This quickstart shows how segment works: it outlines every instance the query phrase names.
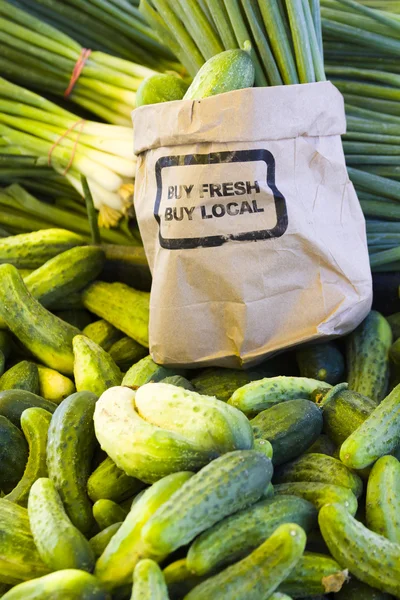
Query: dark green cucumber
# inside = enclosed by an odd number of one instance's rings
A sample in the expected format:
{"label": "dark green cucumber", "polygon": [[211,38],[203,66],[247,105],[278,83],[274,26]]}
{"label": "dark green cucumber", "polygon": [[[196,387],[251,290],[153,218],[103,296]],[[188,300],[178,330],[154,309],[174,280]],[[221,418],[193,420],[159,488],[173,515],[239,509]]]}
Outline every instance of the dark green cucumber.
{"label": "dark green cucumber", "polygon": [[91,547],[96,558],[99,558],[106,548],[111,539],[122,525],[122,522],[121,522],[110,525],[88,540]]}
{"label": "dark green cucumber", "polygon": [[306,541],[306,536],[303,530],[297,524],[283,524],[278,527],[273,534],[248,556],[216,575],[199,584],[186,596],[186,600],[209,600],[213,598],[224,598],[224,600],[237,600],[242,597],[248,600],[258,600],[269,597],[291,572],[303,553]]}
{"label": "dark green cucumber", "polygon": [[222,455],[203,468],[180,488],[169,501],[164,504],[152,517],[145,526],[142,533],[143,542],[154,552],[168,554],[193,540],[196,536],[224,518],[257,501],[265,490],[272,476],[272,463],[265,455],[251,450],[239,450]]}
{"label": "dark green cucumber", "polygon": [[187,379],[181,376],[177,375],[173,376],[169,376],[162,380],[162,383],[166,383],[177,387],[181,387],[187,390],[194,391],[195,391],[195,389],[191,382]]}
{"label": "dark green cucumber", "polygon": [[313,553],[305,553],[300,559],[285,581],[280,585],[279,590],[289,595],[293,598],[302,598],[309,596],[340,591],[347,578],[347,571],[342,569],[338,563],[328,555]]}
{"label": "dark green cucumber", "polygon": [[28,458],[28,446],[24,436],[16,426],[4,416],[0,416],[0,462],[1,466],[0,475],[0,488],[3,492],[8,493],[15,487],[23,475]]}
{"label": "dark green cucumber", "polygon": [[115,465],[111,458],[107,457],[89,477],[87,490],[89,496],[93,502],[102,499],[108,499],[113,501],[119,503],[133,496],[137,493],[144,487],[144,483],[137,479],[127,475]]}
{"label": "dark green cucumber", "polygon": [[73,373],[73,363],[72,338],[80,332],[70,325],[65,323],[49,312],[30,294],[16,268],[8,264],[2,264],[0,268],[0,317],[4,320],[8,327],[25,347],[44,364],[61,372],[68,375]]}
{"label": "dark green cucumber", "polygon": [[350,513],[354,515],[358,507],[357,499],[351,490],[347,488],[331,484],[316,482],[298,482],[296,483],[289,483],[274,485],[274,491],[275,495],[295,495],[305,499],[312,503],[319,511],[324,504],[338,503]]}
{"label": "dark green cucumber", "polygon": [[344,359],[341,353],[334,343],[329,342],[316,344],[297,350],[296,357],[301,376],[318,380],[334,385],[344,380],[345,372],[345,364]]}
{"label": "dark green cucumber", "polygon": [[245,50],[237,49],[227,50],[217,54],[211,58],[200,68],[184,96],[184,100],[199,100],[211,96],[236,90],[254,86],[255,71],[249,48]]}
{"label": "dark green cucumber", "polygon": [[352,576],[349,580],[335,596],[335,600],[393,600],[393,596],[369,586],[353,577]]}
{"label": "dark green cucumber", "polygon": [[311,482],[317,482],[331,484],[348,488],[358,497],[361,495],[363,488],[362,480],[338,460],[330,456],[323,454],[305,454],[297,459],[280,467],[274,474],[274,483]]}
{"label": "dark green cucumber", "polygon": [[36,407],[41,408],[53,414],[56,409],[57,405],[39,396],[24,390],[14,389],[0,392],[0,414],[10,420],[16,427],[21,427],[20,422],[23,411],[29,408]]}
{"label": "dark green cucumber", "polygon": [[147,355],[148,351],[145,347],[127,336],[124,336],[113,344],[109,350],[110,355],[116,363],[120,369],[124,372]]}
{"label": "dark green cucumber", "polygon": [[204,370],[193,378],[191,380],[197,392],[204,395],[214,396],[223,401],[228,401],[234,392],[239,388],[254,380],[251,371],[213,367]]}
{"label": "dark green cucumber", "polygon": [[358,469],[362,469],[370,465],[383,455],[388,454],[394,450],[400,445],[400,383],[392,391],[376,408],[369,416],[343,443],[340,450],[340,458],[342,462],[350,468]]}
{"label": "dark green cucumber", "polygon": [[4,355],[5,359],[8,359],[14,348],[14,342],[10,332],[3,330],[0,329],[0,349]]}
{"label": "dark green cucumber", "polygon": [[132,582],[132,576],[134,567],[141,558],[150,558],[159,561],[165,558],[165,554],[154,553],[145,546],[142,539],[143,528],[153,514],[179,490],[194,473],[188,472],[180,472],[169,475],[158,481],[139,495],[121,526],[115,534],[96,563],[95,574],[104,584],[108,588],[115,589],[121,586]]}
{"label": "dark green cucumber", "polygon": [[155,363],[150,356],[146,356],[131,367],[125,375],[122,381],[122,385],[134,388],[139,387],[151,381],[156,382],[162,381],[164,379],[169,376],[180,375],[184,376],[187,372],[182,369],[174,369],[160,366]]}
{"label": "dark green cucumber", "polygon": [[0,391],[15,389],[20,389],[28,391],[34,394],[39,394],[40,391],[38,369],[37,365],[29,361],[21,361],[12,367],[3,374],[0,379]]}
{"label": "dark green cucumber", "polygon": [[94,567],[95,557],[90,544],[81,532],[72,524],[65,511],[59,495],[52,481],[47,478],[40,478],[32,485],[28,503],[28,513],[33,537],[41,557],[45,564],[53,571],[65,569],[78,569],[91,572]]}
{"label": "dark green cucumber", "polygon": [[52,258],[40,267],[24,278],[24,282],[32,296],[38,300],[43,306],[48,307],[68,295],[79,291],[98,276],[102,269],[105,259],[104,252],[101,247],[95,246],[79,246],[65,251]]}
{"label": "dark green cucumber", "polygon": [[199,576],[207,574],[243,558],[249,554],[271,535],[278,526],[284,523],[296,523],[304,529],[307,533],[317,525],[317,510],[311,503],[297,496],[279,496],[266,500],[262,500],[251,506],[242,510],[219,522],[196,538],[190,547],[187,556],[187,566],[190,572]]}
{"label": "dark green cucumber", "polygon": [[144,559],[139,561],[135,567],[133,577],[133,590],[131,600],[169,600],[169,597],[167,587],[163,573],[157,563],[150,559]]}
{"label": "dark green cucumber", "polygon": [[76,292],[71,294],[66,297],[62,298],[57,301],[53,302],[52,307],[52,311],[80,310],[84,309],[82,298],[82,292]]}
{"label": "dark green cucumber", "polygon": [[3,600],[111,600],[108,594],[102,587],[98,580],[92,575],[80,570],[69,569],[58,571],[37,579],[20,584],[13,588],[3,596]]}
{"label": "dark green cucumber", "polygon": [[312,401],[298,399],[282,403],[263,411],[250,421],[252,426],[255,439],[266,439],[271,443],[273,450],[273,456],[272,461],[274,465],[280,465],[300,455],[315,442],[322,430],[323,423],[321,411]]}
{"label": "dark green cucumber", "polygon": [[85,239],[78,235],[63,229],[43,229],[43,230],[12,236],[0,240],[0,263],[7,263],[23,269],[36,269],[53,257],[73,247],[85,245]]}
{"label": "dark green cucumber", "polygon": [[392,343],[392,332],[389,324],[381,314],[372,310],[367,317],[347,339],[347,363],[348,375],[347,379],[350,389],[379,402],[386,396],[389,379],[389,350]]}
{"label": "dark green cucumber", "polygon": [[0,565],[0,583],[15,584],[44,575],[49,571],[40,557],[34,542],[29,523],[28,513],[26,509],[6,500],[2,498],[0,500],[0,534],[1,542]]}
{"label": "dark green cucumber", "polygon": [[373,465],[368,481],[366,499],[366,517],[368,528],[393,542],[400,544],[400,463],[394,456],[383,456]]}
{"label": "dark green cucumber", "polygon": [[105,499],[100,499],[96,501],[93,507],[93,516],[101,531],[116,523],[119,523],[123,521],[127,515],[127,512],[116,503],[111,500]]}
{"label": "dark green cucumber", "polygon": [[307,449],[305,453],[312,453],[325,454],[329,456],[333,456],[336,450],[336,446],[333,441],[329,437],[329,436],[325,434],[321,434],[311,446]]}
{"label": "dark green cucumber", "polygon": [[331,504],[323,507],[319,514],[319,523],[321,532],[332,555],[342,567],[347,569],[360,580],[367,584],[380,590],[400,597],[400,574],[399,545],[391,542],[382,536],[370,531],[360,522],[354,518],[338,504]]}
{"label": "dark green cucumber", "polygon": [[136,95],[136,108],[144,105],[161,103],[170,101],[181,100],[188,88],[188,86],[183,79],[175,75],[169,74],[161,74],[157,73],[149,76],[144,79],[138,88]]}
{"label": "dark green cucumber", "polygon": [[24,473],[21,479],[15,487],[5,498],[22,506],[27,506],[29,494],[33,483],[39,478],[47,476],[46,456],[46,452],[48,432],[52,415],[44,409],[36,407],[25,409],[21,416],[21,427],[29,446],[29,454]]}
{"label": "dark green cucumber", "polygon": [[90,474],[91,462],[96,442],[94,433],[93,416],[97,398],[92,392],[78,392],[65,399],[57,408],[53,416],[48,433],[47,456],[47,464],[49,477],[54,483],[64,505],[66,511],[73,524],[84,533],[89,531],[93,523],[92,508],[87,492],[87,482]]}
{"label": "dark green cucumber", "polygon": [[122,332],[117,329],[112,325],[102,318],[90,324],[83,329],[82,333],[97,344],[107,352],[109,352],[114,343],[121,339],[123,335]]}
{"label": "dark green cucumber", "polygon": [[366,419],[373,411],[377,405],[375,401],[359,393],[347,389],[343,384],[337,386],[331,390],[319,401],[319,405],[322,406],[324,430],[336,445],[340,446]]}
{"label": "dark green cucumber", "polygon": [[229,404],[237,408],[248,415],[254,415],[279,403],[301,398],[311,400],[313,394],[317,390],[327,390],[331,388],[329,384],[317,380],[299,377],[279,376],[275,377],[270,377],[251,382],[243,386],[235,391],[229,400]]}
{"label": "dark green cucumber", "polygon": [[97,344],[90,339],[83,335],[78,335],[73,338],[74,366],[74,373],[75,383],[77,391],[90,391],[99,396],[109,388],[120,385],[122,378],[120,370],[113,360],[110,355]]}

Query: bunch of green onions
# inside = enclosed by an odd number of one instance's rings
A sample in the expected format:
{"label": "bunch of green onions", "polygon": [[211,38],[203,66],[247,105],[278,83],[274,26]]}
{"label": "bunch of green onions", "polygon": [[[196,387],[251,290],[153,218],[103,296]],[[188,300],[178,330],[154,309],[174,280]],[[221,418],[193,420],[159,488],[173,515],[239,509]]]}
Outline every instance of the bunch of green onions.
{"label": "bunch of green onions", "polygon": [[260,86],[305,83],[325,80],[322,52],[322,42],[319,0],[140,0],[140,10],[159,36],[174,53],[191,75],[195,75],[204,62],[214,55],[224,50],[242,47],[248,39],[252,45],[252,55],[256,72],[256,85]]}
{"label": "bunch of green onions", "polygon": [[131,126],[130,115],[135,106],[136,91],[144,78],[154,73],[152,69],[97,51],[91,52],[79,74],[73,80],[74,67],[82,60],[84,50],[75,40],[63,33],[4,0],[0,0],[0,74],[8,79],[43,93],[66,97],[108,122],[118,125]]}
{"label": "bunch of green onions", "polygon": [[0,78],[0,143],[23,153],[44,159],[59,173],[65,176],[78,193],[82,196],[81,174],[87,177],[96,207],[99,211],[99,225],[108,227],[117,225],[123,213],[128,213],[132,205],[133,181],[136,166],[132,145],[132,132],[131,128],[83,120],[46,99],[34,93]]}

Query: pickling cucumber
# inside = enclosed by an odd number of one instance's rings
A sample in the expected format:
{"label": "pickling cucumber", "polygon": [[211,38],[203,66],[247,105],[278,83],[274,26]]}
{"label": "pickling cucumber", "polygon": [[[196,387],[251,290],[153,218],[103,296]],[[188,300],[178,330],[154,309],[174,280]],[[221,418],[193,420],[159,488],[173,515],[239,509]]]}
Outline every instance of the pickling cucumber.
{"label": "pickling cucumber", "polygon": [[394,456],[382,456],[374,465],[369,476],[368,481],[366,499],[366,517],[368,528],[393,542],[400,544],[400,463]]}
{"label": "pickling cucumber", "polygon": [[369,466],[380,457],[393,451],[400,443],[400,383],[392,391],[375,409],[369,416],[343,443],[340,450],[340,458],[342,462],[350,468],[357,469],[362,469]]}
{"label": "pickling cucumber", "polygon": [[89,572],[93,570],[95,561],[93,552],[89,543],[82,533],[72,524],[65,511],[59,495],[51,480],[47,478],[40,478],[32,485],[28,503],[28,512],[30,524],[34,540],[43,561],[52,571],[67,569],[78,569]]}
{"label": "pickling cucumber", "polygon": [[393,600],[393,596],[369,586],[353,577],[352,576],[349,580],[335,596],[335,600]]}
{"label": "pickling cucumber", "polygon": [[66,511],[73,524],[84,533],[89,531],[93,522],[92,507],[87,494],[87,482],[90,474],[91,462],[96,442],[93,421],[93,416],[97,398],[92,392],[77,392],[66,399],[58,406],[53,416],[48,433],[47,456],[48,474],[60,495]]}
{"label": "pickling cucumber", "polygon": [[369,585],[385,592],[391,593],[397,597],[400,595],[400,573],[399,546],[379,535],[371,531],[353,517],[338,504],[331,504],[323,507],[319,514],[319,523],[321,532],[332,555],[342,567],[346,568],[360,580]]}
{"label": "pickling cucumber", "polygon": [[100,499],[96,501],[93,507],[93,516],[101,531],[116,523],[122,522],[125,518],[127,516],[127,512],[116,503],[111,500],[105,499]]}
{"label": "pickling cucumber", "polygon": [[371,311],[366,318],[347,339],[347,364],[348,374],[347,381],[350,389],[379,402],[386,396],[389,379],[389,350],[392,343],[392,333],[389,323],[378,311]]}
{"label": "pickling cucumber", "polygon": [[227,402],[234,392],[239,388],[254,380],[250,371],[217,367],[213,367],[205,369],[191,380],[197,392],[205,395],[214,396],[223,401]]}
{"label": "pickling cucumber", "polygon": [[280,465],[300,455],[315,442],[322,430],[323,421],[320,409],[311,401],[299,399],[285,402],[272,407],[260,413],[250,421],[255,439],[266,439],[271,443],[273,450],[273,456],[272,461],[274,465]]}
{"label": "pickling cucumber", "polygon": [[123,337],[122,332],[117,329],[112,325],[102,318],[90,324],[83,329],[82,333],[97,344],[107,352],[110,350],[114,343],[115,343]]}
{"label": "pickling cucumber", "polygon": [[74,366],[74,375],[76,388],[78,392],[83,391],[90,391],[99,396],[109,388],[120,385],[122,378],[120,370],[108,353],[92,340],[83,335],[78,335],[73,338]]}
{"label": "pickling cucumber", "polygon": [[278,376],[258,380],[249,383],[236,390],[229,400],[229,404],[237,408],[248,415],[256,414],[273,406],[276,404],[290,400],[302,398],[312,400],[312,394],[317,390],[327,390],[331,388],[329,384],[317,380],[300,377]]}
{"label": "pickling cucumber", "polygon": [[109,350],[109,354],[118,366],[123,372],[127,371],[130,367],[138,362],[148,354],[148,350],[136,341],[127,336],[124,336],[113,344]]}
{"label": "pickling cucumber", "polygon": [[129,498],[139,492],[144,486],[143,482],[133,477],[127,475],[115,465],[111,458],[107,457],[96,469],[89,477],[87,488],[89,496],[93,502],[102,499],[108,499],[113,501],[119,503]]}
{"label": "pickling cucumber", "polygon": [[131,367],[125,375],[122,381],[122,385],[130,387],[134,389],[149,382],[158,382],[164,380],[167,376],[184,375],[186,371],[179,369],[174,369],[165,367],[158,365],[152,360],[151,356],[146,356]]}
{"label": "pickling cucumber", "polygon": [[72,338],[79,333],[77,329],[59,319],[48,311],[30,294],[16,268],[8,264],[2,264],[0,268],[0,316],[23,345],[44,364],[67,375],[73,373],[73,363]]}
{"label": "pickling cucumber", "polygon": [[56,409],[57,405],[30,392],[22,390],[14,389],[0,392],[0,414],[10,420],[15,426],[20,427],[20,422],[23,411],[29,408],[34,407],[41,408],[53,414]]}
{"label": "pickling cucumber", "polygon": [[348,576],[347,570],[343,570],[339,564],[330,556],[316,553],[306,552],[300,559],[292,571],[279,587],[279,591],[289,594],[292,598],[303,598],[306,596],[314,596],[325,593],[338,592],[346,581]]}
{"label": "pickling cucumber", "polygon": [[111,524],[88,540],[91,547],[96,558],[99,558],[104,551],[111,539],[122,525],[122,522]]}
{"label": "pickling cucumber", "polygon": [[214,571],[243,558],[249,554],[271,535],[280,524],[287,523],[297,523],[307,533],[317,525],[317,509],[309,502],[299,497],[282,495],[258,502],[222,520],[196,538],[190,547],[187,556],[187,566],[190,572],[200,576]]}
{"label": "pickling cucumber", "polygon": [[208,575],[202,577],[194,575],[188,568],[186,558],[182,558],[171,563],[164,568],[163,573],[171,600],[182,600],[192,589],[198,585],[208,577]]}
{"label": "pickling cucumber", "polygon": [[29,493],[33,484],[37,479],[47,476],[46,456],[46,452],[48,432],[52,415],[42,408],[35,407],[25,409],[21,416],[21,427],[29,446],[29,454],[25,469],[22,477],[14,488],[5,498],[22,506],[27,506]]}
{"label": "pickling cucumber", "polygon": [[146,524],[142,533],[143,542],[153,553],[168,554],[192,541],[195,537],[222,519],[257,501],[262,495],[272,476],[272,463],[265,455],[251,450],[228,452],[211,462],[185,483],[151,518]]}
{"label": "pickling cucumber", "polygon": [[28,458],[28,446],[24,436],[16,426],[4,416],[0,416],[0,462],[1,466],[0,473],[0,489],[5,493],[10,493],[20,480],[24,472]]}
{"label": "pickling cucumber", "polygon": [[40,391],[38,369],[37,365],[29,361],[25,360],[18,363],[6,371],[0,378],[0,391],[15,389],[20,389],[28,391],[34,394],[39,394]]}
{"label": "pickling cucumber", "polygon": [[361,495],[363,488],[362,480],[338,460],[324,454],[305,454],[297,459],[280,467],[274,474],[274,483],[309,482],[317,482],[331,484],[348,488],[353,492],[357,498]]}
{"label": "pickling cucumber", "polygon": [[147,76],[141,83],[136,93],[136,107],[146,105],[172,101],[181,100],[188,88],[188,86],[183,79],[176,75],[170,74],[157,73]]}
{"label": "pickling cucumber", "polygon": [[325,454],[329,456],[333,456],[336,450],[336,446],[332,440],[330,439],[328,435],[322,433],[310,447],[306,451],[306,453],[312,453]]}
{"label": "pickling cucumber", "polygon": [[59,405],[64,399],[76,391],[75,386],[72,380],[53,369],[51,369],[42,365],[37,365],[39,380],[39,394],[44,398]]}
{"label": "pickling cucumber", "polygon": [[296,357],[301,376],[327,382],[332,385],[334,385],[344,380],[345,370],[345,366],[344,359],[341,353],[334,343],[330,342],[314,344],[297,350]]}
{"label": "pickling cucumber", "polygon": [[58,571],[31,581],[26,582],[16,586],[4,595],[2,600],[111,600],[108,594],[102,587],[97,579],[92,575],[80,570],[69,569]]}
{"label": "pickling cucumber", "polygon": [[330,484],[315,482],[298,482],[296,483],[289,483],[274,485],[274,489],[275,495],[295,495],[305,499],[312,503],[319,511],[325,504],[338,503],[347,510],[350,514],[354,515],[357,511],[358,506],[357,499],[351,490],[348,488]]}
{"label": "pickling cucumber", "polygon": [[157,563],[149,559],[140,560],[135,567],[133,577],[133,589],[131,597],[131,600],[169,600],[167,587],[163,573]]}
{"label": "pickling cucumber", "polygon": [[246,598],[246,600],[258,600],[269,597],[291,572],[299,560],[305,548],[306,536],[303,530],[297,524],[283,524],[278,527],[270,537],[248,556],[216,575],[199,584],[186,596],[185,600],[208,600],[219,597],[225,600],[238,600],[238,598]]}

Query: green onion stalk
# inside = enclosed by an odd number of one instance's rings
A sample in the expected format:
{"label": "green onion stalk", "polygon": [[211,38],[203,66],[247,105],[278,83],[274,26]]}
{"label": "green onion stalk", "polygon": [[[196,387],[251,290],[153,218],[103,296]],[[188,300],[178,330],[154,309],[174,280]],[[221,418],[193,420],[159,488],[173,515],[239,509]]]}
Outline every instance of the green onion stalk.
{"label": "green onion stalk", "polygon": [[133,183],[136,166],[136,160],[133,153],[132,128],[83,120],[39,95],[0,78],[0,144],[21,148],[26,153],[47,160],[49,166],[66,178],[79,195],[83,196],[81,175],[86,176],[99,216],[99,225],[107,227],[116,226],[124,214],[129,214],[132,210]]}
{"label": "green onion stalk", "polygon": [[0,0],[0,74],[9,80],[43,93],[67,98],[109,123],[126,126],[131,126],[131,112],[135,107],[137,90],[144,78],[155,73],[154,69],[97,51],[87,52],[71,37],[4,0]]}

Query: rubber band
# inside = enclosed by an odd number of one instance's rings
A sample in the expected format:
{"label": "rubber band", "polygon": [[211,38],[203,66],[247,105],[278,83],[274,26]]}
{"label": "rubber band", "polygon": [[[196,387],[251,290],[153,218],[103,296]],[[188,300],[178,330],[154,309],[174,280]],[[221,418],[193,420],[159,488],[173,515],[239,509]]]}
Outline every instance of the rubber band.
{"label": "rubber band", "polygon": [[74,142],[74,144],[69,161],[63,173],[64,177],[67,174],[73,162],[76,152],[80,137],[83,132],[83,130],[86,120],[82,119],[75,123],[60,136],[50,149],[48,153],[48,166],[52,167],[52,154],[55,149],[65,137],[79,126],[80,126],[80,130]]}
{"label": "rubber band", "polygon": [[67,88],[64,93],[64,98],[68,98],[72,91],[80,76],[85,65],[91,54],[92,50],[83,48],[82,47],[80,55],[74,67],[70,80],[69,84]]}

